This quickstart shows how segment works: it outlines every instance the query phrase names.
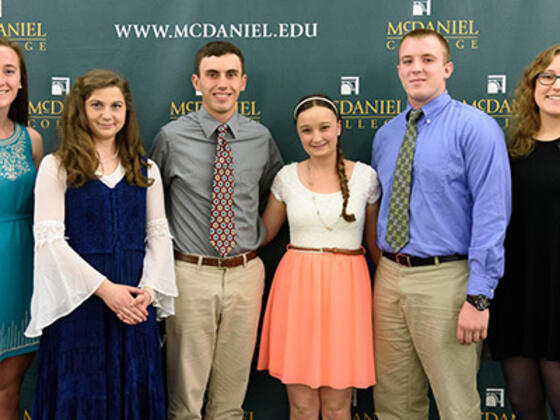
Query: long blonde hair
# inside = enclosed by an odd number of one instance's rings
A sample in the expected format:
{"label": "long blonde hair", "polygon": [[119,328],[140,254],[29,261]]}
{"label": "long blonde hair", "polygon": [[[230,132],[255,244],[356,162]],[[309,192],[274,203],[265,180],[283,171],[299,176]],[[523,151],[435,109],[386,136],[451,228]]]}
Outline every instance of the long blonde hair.
{"label": "long blonde hair", "polygon": [[535,87],[537,76],[551,63],[555,56],[560,55],[560,44],[557,44],[539,53],[535,60],[527,66],[521,79],[515,91],[512,108],[512,123],[507,133],[508,147],[508,152],[512,158],[520,158],[529,155],[535,147],[535,141],[533,138],[540,128],[540,122],[539,109],[534,98]]}

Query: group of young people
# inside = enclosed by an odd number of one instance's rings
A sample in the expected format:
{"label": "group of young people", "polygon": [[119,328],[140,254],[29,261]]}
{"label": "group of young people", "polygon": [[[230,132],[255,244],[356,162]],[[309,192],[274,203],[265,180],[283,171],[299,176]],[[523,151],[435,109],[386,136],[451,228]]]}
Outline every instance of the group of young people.
{"label": "group of young people", "polygon": [[[37,376],[32,419],[240,419],[257,335],[264,284],[264,265],[255,250],[274,239],[287,218],[291,241],[276,270],[263,321],[257,367],[286,384],[292,419],[350,419],[351,389],[374,386],[375,413],[380,420],[428,418],[428,385],[432,389],[441,419],[480,419],[480,402],[476,384],[482,342],[490,332],[491,351],[503,364],[510,400],[519,419],[546,419],[545,400],[560,419],[560,318],[557,250],[560,224],[554,221],[560,177],[555,165],[560,157],[560,44],[546,49],[528,66],[515,93],[512,125],[506,142],[499,124],[482,112],[452,99],[445,88],[453,69],[446,40],[437,32],[421,29],[406,34],[400,42],[397,71],[408,100],[408,108],[376,132],[370,165],[345,159],[341,148],[342,120],[337,105],[325,94],[303,96],[294,107],[293,120],[307,160],[285,165],[268,129],[236,112],[236,101],[247,84],[243,53],[230,42],[214,41],[203,46],[195,56],[192,84],[202,95],[202,108],[162,127],[149,154],[144,151],[128,82],[109,70],[93,70],[76,79],[64,106],[58,150],[42,159],[41,135],[27,125],[27,74],[21,49],[16,43],[0,39],[0,188],[4,194],[0,223],[4,275],[0,283],[0,330],[14,327],[13,339],[0,338],[0,419],[18,419],[21,380],[37,349]],[[157,320],[165,318],[167,396],[164,389]],[[373,295],[363,242],[376,266]]]}

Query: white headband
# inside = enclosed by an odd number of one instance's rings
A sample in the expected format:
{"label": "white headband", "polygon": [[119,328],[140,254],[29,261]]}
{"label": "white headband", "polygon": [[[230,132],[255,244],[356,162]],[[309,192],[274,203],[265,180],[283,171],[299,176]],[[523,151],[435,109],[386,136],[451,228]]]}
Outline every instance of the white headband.
{"label": "white headband", "polygon": [[337,117],[339,116],[338,109],[337,109],[335,104],[330,100],[326,98],[319,96],[312,96],[303,100],[295,107],[294,112],[294,120],[296,120],[297,112],[300,107],[304,104],[311,101],[316,100],[324,102],[329,104],[333,109]]}

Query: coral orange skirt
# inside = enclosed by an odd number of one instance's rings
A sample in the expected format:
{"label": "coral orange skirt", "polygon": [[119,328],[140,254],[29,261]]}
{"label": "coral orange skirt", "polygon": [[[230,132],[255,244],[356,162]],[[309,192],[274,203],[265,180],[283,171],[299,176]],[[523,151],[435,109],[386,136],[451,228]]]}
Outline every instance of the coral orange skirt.
{"label": "coral orange skirt", "polygon": [[351,387],[366,388],[375,384],[373,340],[371,282],[364,255],[348,255],[300,251],[288,249],[277,268],[266,308],[261,337],[258,370],[265,370],[286,384],[302,384],[315,388],[326,386],[338,389]]}

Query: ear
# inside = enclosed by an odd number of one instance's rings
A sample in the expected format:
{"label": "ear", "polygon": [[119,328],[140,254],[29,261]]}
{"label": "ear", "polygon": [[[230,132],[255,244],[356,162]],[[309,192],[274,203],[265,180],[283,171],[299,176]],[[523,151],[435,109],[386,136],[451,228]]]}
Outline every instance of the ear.
{"label": "ear", "polygon": [[197,74],[192,74],[191,79],[192,84],[195,90],[200,91],[200,89],[198,87],[199,82],[199,78]]}
{"label": "ear", "polygon": [[342,133],[342,119],[341,119],[337,121],[337,137],[340,137]]}
{"label": "ear", "polygon": [[245,74],[243,74],[241,78],[242,80],[242,84],[240,89],[240,93],[241,92],[245,91],[247,80],[247,75]]}
{"label": "ear", "polygon": [[453,62],[449,61],[444,66],[444,78],[447,79],[450,77],[453,72],[454,68]]}

